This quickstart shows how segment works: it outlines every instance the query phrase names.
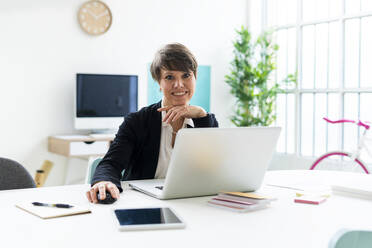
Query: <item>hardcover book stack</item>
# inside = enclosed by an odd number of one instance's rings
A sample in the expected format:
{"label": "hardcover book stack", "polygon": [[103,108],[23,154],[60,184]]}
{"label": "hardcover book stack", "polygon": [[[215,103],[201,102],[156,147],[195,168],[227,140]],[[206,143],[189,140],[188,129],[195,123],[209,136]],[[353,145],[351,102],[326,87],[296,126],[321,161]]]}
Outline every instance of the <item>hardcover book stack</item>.
{"label": "hardcover book stack", "polygon": [[233,192],[221,192],[215,197],[208,201],[208,205],[233,211],[240,212],[247,212],[261,209],[265,208],[269,206],[271,202],[275,200],[275,198],[271,198],[253,193]]}

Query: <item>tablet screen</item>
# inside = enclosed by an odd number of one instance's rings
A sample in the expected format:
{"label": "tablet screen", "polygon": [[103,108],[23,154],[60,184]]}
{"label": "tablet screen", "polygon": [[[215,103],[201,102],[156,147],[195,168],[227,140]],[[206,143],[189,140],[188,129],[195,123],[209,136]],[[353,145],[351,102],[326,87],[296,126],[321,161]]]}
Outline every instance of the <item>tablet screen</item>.
{"label": "tablet screen", "polygon": [[135,225],[158,224],[173,224],[182,223],[180,219],[168,208],[143,208],[139,209],[118,209],[114,210],[116,216],[121,226],[130,225]]}

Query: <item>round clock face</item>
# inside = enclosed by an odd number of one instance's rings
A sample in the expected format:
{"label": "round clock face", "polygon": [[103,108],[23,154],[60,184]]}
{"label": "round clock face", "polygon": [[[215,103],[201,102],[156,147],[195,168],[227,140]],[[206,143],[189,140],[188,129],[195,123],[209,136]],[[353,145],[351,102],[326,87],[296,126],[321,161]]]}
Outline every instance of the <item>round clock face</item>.
{"label": "round clock face", "polygon": [[79,10],[78,14],[78,18],[80,25],[84,31],[90,34],[95,35],[99,35],[104,33],[110,28],[112,21],[112,17],[111,12],[107,5],[102,2],[97,0],[95,0],[84,3]]}

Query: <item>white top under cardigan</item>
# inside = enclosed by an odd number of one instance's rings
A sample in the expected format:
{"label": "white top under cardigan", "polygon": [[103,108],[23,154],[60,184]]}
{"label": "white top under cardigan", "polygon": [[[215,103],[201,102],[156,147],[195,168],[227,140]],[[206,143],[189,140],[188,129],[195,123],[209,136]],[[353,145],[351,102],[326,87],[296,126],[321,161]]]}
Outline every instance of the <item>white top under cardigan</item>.
{"label": "white top under cardigan", "polygon": [[[168,168],[171,156],[173,150],[172,145],[172,135],[173,129],[171,125],[167,123],[162,121],[160,146],[159,151],[159,155],[157,167],[155,175],[155,179],[161,179],[165,178]],[[193,119],[185,118],[182,129],[183,128],[184,128],[188,125],[194,127]],[[166,111],[162,111],[162,120],[165,116],[166,115]],[[163,100],[160,107],[164,107],[163,104]]]}

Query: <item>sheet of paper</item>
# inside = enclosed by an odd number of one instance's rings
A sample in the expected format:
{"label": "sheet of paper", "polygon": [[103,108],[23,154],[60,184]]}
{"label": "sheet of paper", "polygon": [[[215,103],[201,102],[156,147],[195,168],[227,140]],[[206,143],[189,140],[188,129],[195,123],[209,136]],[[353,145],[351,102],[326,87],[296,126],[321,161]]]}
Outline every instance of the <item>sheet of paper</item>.
{"label": "sheet of paper", "polygon": [[24,203],[19,203],[15,206],[29,213],[37,216],[44,219],[54,218],[59,217],[75,215],[80,214],[91,213],[90,209],[85,208],[77,206],[75,206],[71,208],[61,208],[53,207],[35,206],[31,203],[29,202],[22,202]]}
{"label": "sheet of paper", "polygon": [[330,188],[329,184],[328,184],[322,180],[314,180],[314,181],[307,179],[298,179],[298,181],[290,182],[292,181],[281,181],[266,183],[266,185],[275,187],[291,189],[293,190],[312,191],[316,192],[330,190]]}

